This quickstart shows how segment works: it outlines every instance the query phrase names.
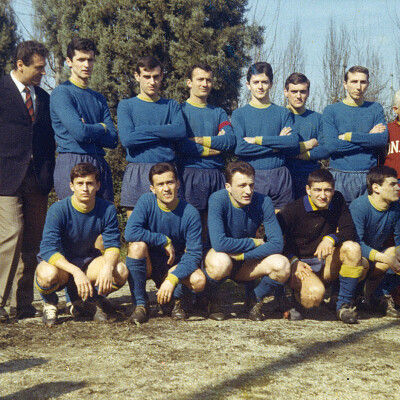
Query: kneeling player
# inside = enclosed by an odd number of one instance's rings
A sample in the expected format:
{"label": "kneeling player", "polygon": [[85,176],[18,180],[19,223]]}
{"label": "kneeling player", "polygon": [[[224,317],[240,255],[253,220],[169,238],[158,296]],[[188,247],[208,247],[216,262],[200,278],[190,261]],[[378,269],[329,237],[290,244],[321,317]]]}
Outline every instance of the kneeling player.
{"label": "kneeling player", "polygon": [[[395,170],[386,166],[372,167],[367,175],[367,187],[368,195],[364,195],[356,199],[351,203],[350,208],[361,246],[363,257],[368,258],[370,267],[365,286],[366,303],[374,310],[388,316],[400,317],[400,313],[395,307],[389,293],[400,286],[400,210],[398,176]],[[395,247],[388,247],[386,243],[394,238]]]}
{"label": "kneeling player", "polygon": [[[49,326],[56,324],[57,320],[57,308],[58,298],[56,291],[67,285],[69,293],[75,305],[79,302],[79,296],[83,301],[88,300],[87,307],[92,313],[94,320],[102,321],[106,320],[107,316],[103,309],[103,296],[123,286],[128,278],[128,271],[124,263],[118,263],[120,243],[117,214],[116,210],[112,203],[95,196],[100,187],[100,174],[96,167],[89,163],[81,163],[72,168],[70,187],[74,194],[52,205],[47,214],[40,250],[41,261],[36,270],[36,285],[44,301],[43,318],[44,323]],[[98,250],[93,247],[98,235],[102,235],[105,249],[104,255]]]}
{"label": "kneeling player", "polygon": [[[320,169],[310,173],[306,189],[307,195],[287,205],[277,214],[285,240],[284,254],[291,258],[291,276],[288,284],[294,291],[302,306],[306,308],[318,306],[323,299],[325,291],[324,284],[336,280],[339,275],[340,286],[337,304],[337,318],[346,323],[357,323],[357,316],[354,308],[350,308],[352,300],[352,285],[362,279],[364,269],[361,258],[361,249],[359,244],[355,242],[356,236],[354,225],[349,210],[341,193],[334,190],[334,180],[332,175],[328,170]],[[289,311],[289,319],[294,320],[303,319],[300,305],[294,300]]]}
{"label": "kneeling player", "polygon": [[[217,320],[225,319],[218,300],[218,289],[223,280],[230,278],[240,282],[251,282],[246,284],[246,307],[249,312],[249,318],[258,321],[263,320],[262,307],[263,300],[275,287],[280,286],[288,279],[290,271],[290,265],[287,258],[279,254],[282,250],[283,240],[280,227],[277,221],[271,199],[267,196],[254,192],[254,181],[255,169],[245,161],[238,161],[229,164],[226,169],[226,188],[211,195],[209,202],[208,227],[212,247],[205,257],[205,272],[207,277],[210,300],[209,310],[210,318]],[[256,239],[256,232],[262,223],[264,223],[265,239]],[[252,281],[262,278],[258,286],[254,290]]]}
{"label": "kneeling player", "polygon": [[179,183],[175,167],[169,163],[158,163],[151,167],[149,175],[151,193],[146,193],[141,196],[128,221],[125,232],[125,237],[129,244],[128,255],[126,261],[129,272],[129,281],[133,302],[136,307],[129,318],[130,322],[138,324],[145,322],[148,318],[148,304],[145,286],[147,279],[153,279],[158,289],[157,300],[166,314],[171,313],[175,319],[186,319],[186,314],[181,305],[181,299],[186,287],[196,292],[203,291],[205,284],[205,277],[202,271],[198,268],[201,260],[202,249],[201,236],[201,223],[199,213],[193,206],[178,198]]}

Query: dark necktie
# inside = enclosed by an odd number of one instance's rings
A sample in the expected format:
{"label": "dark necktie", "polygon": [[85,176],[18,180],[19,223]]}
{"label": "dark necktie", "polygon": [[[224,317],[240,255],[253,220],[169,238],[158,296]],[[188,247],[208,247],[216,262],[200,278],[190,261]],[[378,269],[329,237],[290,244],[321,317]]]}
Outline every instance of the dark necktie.
{"label": "dark necktie", "polygon": [[30,90],[27,86],[25,89],[26,95],[26,99],[25,104],[27,108],[32,121],[33,123],[34,119],[34,111],[32,98],[30,92]]}

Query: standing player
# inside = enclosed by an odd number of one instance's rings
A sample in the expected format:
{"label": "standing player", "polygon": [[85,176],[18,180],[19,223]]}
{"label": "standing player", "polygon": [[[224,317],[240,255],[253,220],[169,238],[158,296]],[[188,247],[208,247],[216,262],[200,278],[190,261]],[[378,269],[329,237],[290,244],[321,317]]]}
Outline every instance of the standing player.
{"label": "standing player", "polygon": [[[48,327],[57,323],[57,308],[58,298],[56,291],[67,285],[70,294],[74,293],[83,300],[92,299],[91,306],[94,320],[102,321],[106,320],[107,316],[102,309],[102,297],[124,285],[128,277],[128,271],[124,263],[118,263],[120,243],[120,236],[116,209],[112,204],[96,196],[96,192],[100,189],[100,173],[91,163],[81,163],[73,167],[70,174],[70,185],[73,195],[52,205],[47,214],[40,250],[41,261],[37,268],[36,275],[36,286],[44,300],[43,321]],[[102,235],[105,249],[104,256],[94,247],[95,242],[98,235]]]}
{"label": "standing player", "polygon": [[341,102],[327,106],[323,113],[323,129],[325,140],[325,145],[330,154],[330,169],[335,180],[336,189],[342,193],[348,205],[353,200],[366,192],[366,176],[370,168],[377,165],[378,152],[387,144],[388,134],[383,108],[379,103],[364,101],[364,97],[369,85],[369,72],[367,68],[360,66],[354,66],[346,72],[344,79],[344,87],[347,93],[346,98]]}
{"label": "standing player", "polygon": [[[263,300],[274,288],[282,286],[289,276],[290,272],[290,265],[287,258],[279,254],[283,247],[282,233],[275,215],[274,209],[271,199],[264,195],[254,192],[254,168],[248,163],[241,161],[229,163],[226,169],[226,188],[211,195],[209,202],[208,227],[212,247],[207,254],[204,262],[210,299],[209,312],[210,319],[221,320],[226,318],[221,310],[218,298],[218,290],[221,283],[229,277],[239,282],[247,282],[262,278],[258,286],[250,291],[248,286],[246,292],[246,306],[251,320],[259,321],[263,320],[262,308]],[[262,223],[266,232],[264,239],[256,239],[256,232]]]}
{"label": "standing player", "polygon": [[400,91],[397,91],[393,98],[393,112],[397,115],[394,121],[388,124],[389,140],[384,165],[392,168],[396,170],[398,177],[400,174],[400,155],[399,157],[400,148],[399,144],[400,140],[400,123],[399,119],[400,113]]}
{"label": "standing player", "polygon": [[[333,176],[327,169],[318,169],[309,174],[306,190],[307,194],[293,202],[286,205],[278,214],[278,218],[285,240],[284,254],[290,258],[292,269],[289,285],[294,291],[302,306],[308,308],[318,306],[323,299],[325,291],[325,284],[339,278],[340,282],[340,287],[337,305],[337,318],[346,323],[357,323],[357,317],[355,311],[351,308],[352,296],[348,296],[349,286],[361,279],[363,272],[360,245],[354,241],[356,237],[355,229],[349,210],[341,193],[335,190]],[[289,314],[289,319],[294,320],[303,319],[298,302],[293,301]]]}
{"label": "standing player", "polygon": [[175,100],[160,98],[159,94],[163,78],[162,64],[152,56],[146,56],[138,60],[135,73],[135,79],[139,83],[140,91],[139,95],[133,98],[122,100],[118,106],[118,126],[121,142],[128,152],[126,158],[129,163],[124,174],[121,192],[121,205],[127,208],[129,216],[141,195],[149,191],[147,177],[152,166],[159,162],[172,162],[175,157],[175,143],[185,137],[186,133],[185,124],[179,104]]}
{"label": "standing player", "polygon": [[275,209],[279,209],[292,200],[292,182],[290,173],[285,164],[287,155],[294,155],[299,153],[299,142],[298,135],[292,130],[293,122],[293,116],[287,109],[271,103],[269,94],[273,81],[273,72],[270,64],[263,62],[257,62],[250,67],[247,74],[247,87],[251,93],[251,100],[249,104],[234,111],[232,115],[232,123],[237,140],[235,154],[241,159],[250,163],[256,171],[255,180],[255,191],[267,195],[272,199]]}
{"label": "standing player", "polygon": [[222,189],[225,183],[224,176],[221,170],[223,166],[224,161],[220,153],[234,149],[235,143],[235,137],[227,115],[223,109],[207,104],[207,99],[211,91],[213,75],[211,67],[205,64],[196,64],[190,68],[187,84],[190,90],[190,97],[182,106],[183,115],[186,123],[187,137],[178,143],[179,156],[177,161],[181,171],[185,199],[199,211],[202,219],[203,239],[207,231],[207,205],[209,196],[216,191]]}
{"label": "standing player", "polygon": [[294,198],[296,199],[305,195],[305,188],[307,184],[308,175],[313,171],[319,168],[318,160],[330,157],[324,146],[324,140],[322,132],[322,115],[316,112],[306,109],[305,105],[309,96],[310,82],[304,74],[298,73],[292,73],[286,80],[285,84],[284,95],[288,100],[288,104],[287,108],[294,114],[294,122],[293,126],[300,138],[300,153],[292,158],[287,158],[286,164],[291,174],[293,185]]}
{"label": "standing player", "polygon": [[110,169],[104,158],[105,153],[103,147],[115,149],[118,142],[117,134],[111,118],[107,102],[103,95],[88,88],[88,82],[93,70],[95,59],[96,48],[94,42],[89,39],[76,37],[68,44],[66,62],[72,72],[69,80],[55,88],[51,95],[50,102],[51,117],[58,147],[57,148],[58,155],[54,175],[54,184],[57,195],[60,200],[71,195],[69,176],[72,167],[81,162],[88,162],[96,166],[101,171],[101,186],[97,195],[109,201],[113,201],[113,192],[112,177]]}
{"label": "standing player", "polygon": [[193,206],[178,198],[179,183],[175,167],[169,163],[159,163],[151,167],[149,175],[151,193],[143,194],[139,200],[128,221],[125,232],[125,238],[129,243],[128,254],[126,261],[129,272],[129,282],[133,301],[135,308],[129,318],[131,322],[139,324],[145,322],[148,318],[148,308],[146,290],[146,279],[153,279],[158,289],[157,300],[166,314],[172,311],[172,316],[177,319],[186,319],[186,314],[181,304],[181,298],[185,290],[184,285],[197,293],[203,290],[205,285],[205,278],[199,267],[202,253],[201,236],[201,223],[199,214]]}
{"label": "standing player", "polygon": [[[393,301],[389,293],[400,285],[400,212],[398,177],[395,170],[386,166],[372,167],[367,176],[368,196],[364,195],[356,199],[351,203],[350,208],[361,246],[362,256],[369,261],[370,268],[365,287],[366,303],[386,315],[400,317],[400,313],[394,308]],[[387,246],[386,242],[394,237],[395,246]]]}

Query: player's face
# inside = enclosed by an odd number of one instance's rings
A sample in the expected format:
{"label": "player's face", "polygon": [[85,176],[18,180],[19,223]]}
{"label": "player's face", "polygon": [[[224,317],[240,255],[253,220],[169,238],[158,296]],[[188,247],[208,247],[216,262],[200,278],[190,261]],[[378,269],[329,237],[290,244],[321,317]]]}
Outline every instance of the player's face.
{"label": "player's face", "polygon": [[310,186],[306,185],[306,192],[310,197],[314,205],[319,209],[328,209],[329,205],[332,200],[334,193],[334,188],[331,183],[327,182],[315,182]]}
{"label": "player's face", "polygon": [[77,200],[82,203],[89,203],[95,200],[96,193],[100,188],[100,182],[96,181],[96,176],[93,174],[82,177],[77,177],[70,183],[70,187],[74,194]]}
{"label": "player's face", "polygon": [[199,68],[195,68],[192,73],[192,79],[187,79],[187,85],[190,89],[190,94],[195,97],[202,98],[207,98],[212,88],[212,80],[213,76],[211,71],[205,71]]}
{"label": "player's face", "polygon": [[159,67],[149,70],[145,69],[144,67],[140,67],[140,74],[135,73],[135,78],[137,82],[139,82],[140,89],[140,93],[152,99],[153,98],[158,96],[161,86],[163,75],[161,68]]}
{"label": "player's face", "polygon": [[19,80],[27,86],[32,85],[40,85],[42,77],[45,75],[45,70],[46,62],[45,58],[38,54],[34,54],[31,59],[31,62],[29,66],[25,65],[22,60],[17,60],[17,68],[19,75]]}
{"label": "player's face", "polygon": [[284,95],[288,100],[289,104],[292,108],[296,110],[304,108],[306,102],[309,95],[309,91],[307,83],[293,84],[290,83],[288,89],[289,90],[284,89]]}
{"label": "player's face", "polygon": [[393,112],[398,116],[396,117],[400,118],[400,105],[396,105],[398,106],[393,106]]}
{"label": "player's face", "polygon": [[369,84],[368,78],[366,74],[361,72],[355,72],[353,73],[349,72],[347,82],[344,82],[344,87],[347,92],[349,97],[355,101],[362,101],[366,92],[368,88]]}
{"label": "player's face", "polygon": [[150,185],[150,189],[156,196],[159,202],[168,207],[172,205],[177,201],[178,197],[179,181],[177,181],[172,171],[168,171],[157,175],[153,175],[152,179],[153,183]]}
{"label": "player's face", "polygon": [[265,73],[257,75],[252,75],[249,82],[246,83],[247,88],[251,91],[252,100],[256,99],[257,100],[262,100],[269,96],[269,90],[271,89],[272,85],[271,81]]}
{"label": "player's face", "polygon": [[239,172],[235,172],[232,177],[232,184],[226,183],[226,190],[231,194],[231,198],[236,206],[243,207],[250,204],[251,202],[254,191],[254,176],[248,175],[243,174]]}
{"label": "player's face", "polygon": [[71,78],[79,82],[86,82],[90,77],[92,73],[94,65],[95,60],[95,56],[93,51],[83,51],[75,50],[74,56],[71,61],[67,56],[66,61],[71,70]]}
{"label": "player's face", "polygon": [[387,177],[382,184],[383,185],[379,185],[375,184],[380,198],[388,203],[391,203],[399,200],[399,192],[400,190],[397,179],[393,177]]}

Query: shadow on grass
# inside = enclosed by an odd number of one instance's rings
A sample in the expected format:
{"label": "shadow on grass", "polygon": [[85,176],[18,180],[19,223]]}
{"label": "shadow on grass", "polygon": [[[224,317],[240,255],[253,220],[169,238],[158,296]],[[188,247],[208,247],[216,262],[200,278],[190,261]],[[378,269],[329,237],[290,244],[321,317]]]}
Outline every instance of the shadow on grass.
{"label": "shadow on grass", "polygon": [[24,389],[17,392],[0,398],[2,400],[41,400],[45,399],[56,398],[62,395],[73,391],[78,390],[86,386],[86,382],[84,381],[79,382],[65,381],[61,381],[55,382],[42,383],[34,386],[30,388]]}
{"label": "shadow on grass", "polygon": [[317,356],[332,352],[332,350],[348,345],[349,343],[354,345],[360,339],[370,334],[395,327],[400,327],[400,321],[395,320],[378,326],[363,329],[343,336],[336,340],[318,341],[306,346],[303,348],[278,360],[269,363],[242,374],[232,379],[228,379],[216,385],[207,387],[202,390],[186,396],[181,396],[176,400],[196,400],[200,399],[204,400],[211,399],[215,400],[224,399],[236,389],[246,390],[246,388],[250,389],[253,384],[258,386],[263,383],[266,386],[269,381],[271,376],[279,372],[292,369],[301,364]]}
{"label": "shadow on grass", "polygon": [[17,359],[8,361],[1,363],[0,364],[0,374],[2,373],[22,371],[39,365],[46,364],[47,360],[43,358],[28,358],[24,359]]}

